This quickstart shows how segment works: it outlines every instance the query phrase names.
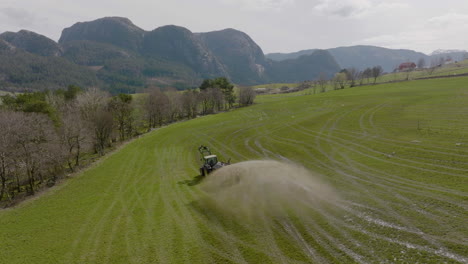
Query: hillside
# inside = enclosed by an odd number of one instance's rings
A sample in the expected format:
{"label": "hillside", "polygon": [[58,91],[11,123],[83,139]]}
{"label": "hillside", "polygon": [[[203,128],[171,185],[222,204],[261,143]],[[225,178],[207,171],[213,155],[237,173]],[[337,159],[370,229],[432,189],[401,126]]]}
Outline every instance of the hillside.
{"label": "hillside", "polygon": [[[86,171],[69,179],[67,183],[16,208],[0,211],[0,240],[5,250],[0,250],[0,259],[6,263],[276,263],[418,263],[466,263],[468,259],[466,219],[468,132],[467,95],[468,77],[358,87],[313,95],[292,94],[260,97],[254,106],[174,124],[154,131],[137,139]],[[207,143],[222,161],[231,157],[238,174],[222,173],[204,178],[198,177],[199,158],[196,148]]]}
{"label": "hillside", "polygon": [[226,30],[204,33],[198,33],[197,36],[220,60],[226,67],[232,80],[235,82],[249,84],[257,83],[268,80],[265,75],[265,68],[266,62],[264,54],[261,48],[245,33],[232,29],[224,29]]}
{"label": "hillside", "polygon": [[192,32],[185,28],[176,26],[165,26],[156,29],[150,32],[146,33],[142,45],[142,53],[143,55],[155,58],[161,58],[165,60],[175,62],[190,67],[194,72],[198,72],[202,78],[209,78],[221,76],[229,77],[224,65],[220,63],[217,57],[213,55],[212,51],[205,46]]}
{"label": "hillside", "polygon": [[289,59],[295,59],[300,57],[301,56],[306,55],[310,55],[316,51],[318,49],[310,49],[306,50],[302,50],[297,52],[289,53],[272,53],[266,54],[266,57],[269,59],[276,61],[281,61]]}
{"label": "hillside", "polygon": [[0,38],[14,46],[30,53],[43,56],[57,56],[57,57],[62,55],[62,49],[60,45],[51,39],[36,33],[30,31],[22,30],[16,33],[12,32],[7,32],[0,34]]}
{"label": "hillside", "polygon": [[330,53],[334,56],[337,61],[342,68],[356,67],[360,70],[377,65],[381,65],[385,72],[391,72],[401,64],[401,63],[409,61],[416,62],[421,58],[427,58],[427,55],[410,50],[402,50],[404,49],[396,50],[371,46],[354,46],[352,47],[342,47],[329,49]]}
{"label": "hillside", "polygon": [[28,91],[48,89],[54,89],[66,87],[71,84],[73,84],[85,87],[94,86],[100,84],[93,71],[86,68],[81,67],[63,58],[54,56],[49,57],[33,54],[20,49],[5,41],[0,39],[0,61],[4,63],[0,63],[0,90],[11,91]]}
{"label": "hillside", "polygon": [[[332,55],[327,50],[317,50],[309,55],[305,55],[301,56],[296,59],[290,59],[279,62],[273,61],[268,68],[268,72],[270,75],[270,79],[276,82],[294,82],[298,83],[305,80],[313,80],[318,78],[321,72],[325,73],[328,78],[332,78],[333,74],[339,71],[340,67],[337,63]],[[314,62],[321,61],[319,65]]]}

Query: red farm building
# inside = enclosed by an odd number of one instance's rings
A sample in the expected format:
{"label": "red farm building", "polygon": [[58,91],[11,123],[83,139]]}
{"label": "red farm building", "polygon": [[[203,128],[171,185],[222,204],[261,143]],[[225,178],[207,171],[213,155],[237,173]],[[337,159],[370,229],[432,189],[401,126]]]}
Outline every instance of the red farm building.
{"label": "red farm building", "polygon": [[398,69],[399,71],[403,71],[412,70],[416,68],[416,64],[413,62],[405,62],[407,63],[403,63],[399,65]]}

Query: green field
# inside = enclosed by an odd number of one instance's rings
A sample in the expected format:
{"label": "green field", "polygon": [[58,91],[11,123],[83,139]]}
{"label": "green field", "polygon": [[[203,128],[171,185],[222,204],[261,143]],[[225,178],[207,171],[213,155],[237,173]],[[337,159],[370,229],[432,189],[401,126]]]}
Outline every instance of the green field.
{"label": "green field", "polygon": [[[36,199],[26,202],[15,208],[0,211],[0,263],[468,263],[468,77],[462,77],[358,87],[314,95],[292,94],[260,96],[256,105],[216,115],[207,116],[161,128],[134,141],[81,174]],[[223,160],[231,157],[233,162],[266,159],[292,162],[307,167],[317,180],[329,187],[336,195],[335,199],[309,204],[299,200],[301,211],[281,206],[272,214],[255,200],[246,200],[242,192],[238,198],[258,210],[253,216],[244,218],[234,203],[227,205],[231,215],[202,201],[213,198],[202,190],[207,180],[197,179],[199,162],[196,148],[202,144],[210,145]],[[279,203],[290,198],[279,192],[267,194]],[[256,184],[254,191],[260,194],[268,190]]]}

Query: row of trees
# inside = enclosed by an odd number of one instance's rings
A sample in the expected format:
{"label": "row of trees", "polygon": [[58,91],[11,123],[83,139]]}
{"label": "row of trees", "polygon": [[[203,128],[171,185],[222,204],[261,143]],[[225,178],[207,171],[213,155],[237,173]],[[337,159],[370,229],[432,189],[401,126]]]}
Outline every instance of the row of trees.
{"label": "row of trees", "polygon": [[325,73],[320,73],[318,78],[312,85],[315,94],[317,87],[320,92],[325,92],[328,84],[331,84],[335,90],[339,89],[343,89],[348,86],[349,87],[353,87],[357,85],[369,84],[372,82],[374,85],[376,82],[378,77],[380,77],[384,72],[382,66],[373,66],[361,71],[355,68],[350,68],[344,69],[334,75],[330,80]]}
{"label": "row of trees", "polygon": [[96,89],[82,91],[79,87],[71,86],[66,90],[3,96],[0,100],[3,102],[0,108],[0,126],[3,130],[0,134],[0,201],[11,201],[19,195],[27,194],[32,195],[40,188],[52,185],[68,171],[74,171],[79,167],[91,161],[90,156],[94,157],[105,154],[107,149],[117,142],[121,142],[157,127],[180,120],[194,118],[199,115],[209,114],[230,109],[236,106],[246,106],[253,103],[255,94],[251,88],[240,88],[237,95],[234,91],[234,86],[224,78],[206,80],[200,88],[181,92],[174,89],[161,90],[155,87],[148,88],[144,94],[135,96],[124,94],[112,96],[106,92]]}

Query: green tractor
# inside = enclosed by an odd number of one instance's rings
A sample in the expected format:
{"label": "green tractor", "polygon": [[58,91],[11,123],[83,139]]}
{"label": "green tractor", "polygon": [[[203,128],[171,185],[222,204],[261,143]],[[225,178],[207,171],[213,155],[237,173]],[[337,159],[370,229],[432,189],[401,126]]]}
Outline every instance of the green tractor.
{"label": "green tractor", "polygon": [[198,148],[198,149],[201,155],[201,161],[203,161],[203,165],[200,168],[200,174],[201,176],[205,176],[216,170],[225,166],[230,165],[230,158],[227,162],[223,162],[219,161],[216,155],[213,155],[208,147],[203,145]]}

